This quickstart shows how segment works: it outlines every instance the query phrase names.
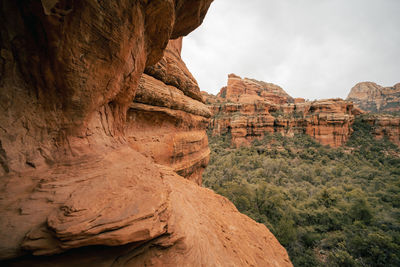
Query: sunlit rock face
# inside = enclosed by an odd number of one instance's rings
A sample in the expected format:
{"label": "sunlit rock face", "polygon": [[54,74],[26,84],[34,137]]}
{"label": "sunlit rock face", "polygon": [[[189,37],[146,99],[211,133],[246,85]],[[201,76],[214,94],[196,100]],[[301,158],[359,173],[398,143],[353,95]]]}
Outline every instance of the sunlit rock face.
{"label": "sunlit rock face", "polygon": [[202,170],[208,161],[207,139],[204,132],[210,113],[203,103],[197,84],[180,59],[181,40],[176,38],[187,34],[200,25],[212,0],[110,1],[81,1],[67,0],[17,1],[5,0],[0,3],[1,56],[0,61],[0,255],[1,265],[12,266],[247,266],[291,266],[287,253],[265,226],[257,223],[242,214],[226,199],[200,187]]}
{"label": "sunlit rock face", "polygon": [[351,90],[346,100],[352,101],[359,107],[364,110],[368,112],[378,113],[387,112],[400,112],[400,82],[391,87],[383,87],[375,83],[371,82],[361,82],[354,86]]}
{"label": "sunlit rock face", "polygon": [[230,133],[232,137],[232,142],[235,146],[248,145],[254,140],[262,138],[265,133],[280,133],[286,136],[290,136],[296,133],[305,133],[316,139],[320,143],[334,147],[342,146],[346,143],[352,132],[351,126],[355,116],[361,113],[351,102],[338,99],[330,99],[306,102],[303,98],[293,99],[279,86],[246,78],[242,79],[232,73],[228,78],[228,86],[223,88],[216,97],[203,92],[203,95],[213,114],[209,127],[213,135]]}

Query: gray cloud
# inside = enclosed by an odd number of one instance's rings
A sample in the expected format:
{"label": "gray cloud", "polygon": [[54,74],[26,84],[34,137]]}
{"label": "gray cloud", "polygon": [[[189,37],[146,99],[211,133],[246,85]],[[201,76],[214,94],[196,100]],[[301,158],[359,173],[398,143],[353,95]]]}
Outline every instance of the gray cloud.
{"label": "gray cloud", "polygon": [[391,86],[400,81],[400,0],[253,0],[249,1],[233,0],[215,0],[210,9],[202,26],[183,40],[183,58],[191,71],[198,81],[201,89],[215,94],[226,84],[227,74],[232,73],[281,85],[291,96],[315,99],[337,97],[345,98],[352,86],[361,81],[373,81],[384,86]]}

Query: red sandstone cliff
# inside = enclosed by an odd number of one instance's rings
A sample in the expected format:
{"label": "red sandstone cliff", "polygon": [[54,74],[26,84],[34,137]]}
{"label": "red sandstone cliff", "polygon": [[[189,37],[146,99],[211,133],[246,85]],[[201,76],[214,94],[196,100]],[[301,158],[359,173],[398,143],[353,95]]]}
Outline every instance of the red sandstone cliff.
{"label": "red sandstone cliff", "polygon": [[168,41],[187,34],[200,24],[212,0],[112,1],[6,1],[0,3],[1,56],[0,65],[0,211],[0,258],[3,264],[14,266],[244,266],[291,266],[286,252],[266,227],[239,213],[229,201],[198,185],[201,181],[201,173],[208,160],[208,150],[205,129],[210,113],[202,102],[197,84],[180,59],[181,40]]}
{"label": "red sandstone cliff", "polygon": [[346,100],[352,101],[362,109],[369,112],[381,113],[384,112],[400,112],[400,82],[392,87],[383,87],[372,82],[361,82],[354,86],[351,90]]}
{"label": "red sandstone cliff", "polygon": [[210,153],[205,129],[208,123],[211,113],[204,103],[197,83],[180,58],[180,52],[182,45],[182,38],[175,40],[171,40],[166,48],[166,52],[162,60],[154,66],[150,66],[145,71],[149,74],[143,74],[133,102],[128,111],[127,129],[126,135],[130,144],[134,149],[151,158],[157,163],[172,167],[178,174],[196,182],[201,186],[201,176],[204,169],[207,165]]}
{"label": "red sandstone cliff", "polygon": [[247,78],[242,79],[242,78],[234,74],[229,74],[228,77],[227,87],[222,88],[218,96],[232,102],[237,102],[246,103],[253,102],[259,100],[264,100],[269,101],[273,103],[280,104],[291,102],[293,102],[293,98],[288,95],[282,88],[274,84]]}
{"label": "red sandstone cliff", "polygon": [[[351,90],[346,100],[352,101],[359,107],[365,111],[374,113],[374,115],[366,117],[366,121],[373,126],[373,135],[379,139],[386,137],[392,142],[400,146],[400,139],[399,135],[400,129],[400,118],[398,113],[400,112],[400,82],[392,87],[383,87],[371,82],[361,82],[354,86]],[[386,113],[393,113],[397,115],[389,115]]]}
{"label": "red sandstone cliff", "polygon": [[400,117],[398,116],[376,114],[374,115],[368,116],[362,119],[368,122],[372,127],[372,133],[377,139],[381,139],[385,137],[393,143],[400,147]]}
{"label": "red sandstone cliff", "polygon": [[232,137],[232,143],[235,145],[249,144],[253,140],[261,138],[266,132],[271,133],[278,132],[284,135],[292,135],[295,133],[306,133],[323,144],[335,147],[342,146],[348,139],[352,131],[351,126],[355,115],[360,114],[361,111],[353,107],[353,103],[337,99],[332,99],[309,102],[305,102],[304,99],[293,99],[279,87],[274,85],[275,90],[262,90],[257,84],[269,84],[260,82],[255,83],[250,79],[242,79],[239,77],[231,74],[228,78],[228,86],[221,89],[221,91],[216,97],[203,93],[204,96],[212,111],[213,115],[209,127],[214,135],[230,132]]}

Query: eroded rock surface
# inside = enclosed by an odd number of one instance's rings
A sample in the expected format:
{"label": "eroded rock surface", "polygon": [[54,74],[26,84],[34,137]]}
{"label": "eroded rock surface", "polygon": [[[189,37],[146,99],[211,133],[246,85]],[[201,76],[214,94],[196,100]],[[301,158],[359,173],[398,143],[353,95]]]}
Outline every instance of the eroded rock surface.
{"label": "eroded rock surface", "polygon": [[269,87],[258,87],[255,85],[268,85],[270,84],[247,79],[243,80],[239,77],[231,74],[228,78],[228,86],[223,88],[216,97],[203,92],[203,95],[213,114],[209,127],[214,135],[230,133],[232,137],[232,142],[235,146],[244,145],[249,145],[253,140],[262,138],[264,134],[277,132],[288,137],[296,133],[306,133],[324,145],[335,147],[342,146],[348,139],[352,131],[351,127],[355,115],[362,113],[350,102],[339,99],[331,99],[308,102],[300,98],[293,99],[279,87],[274,85]]}
{"label": "eroded rock surface", "polygon": [[198,185],[201,181],[201,172],[208,160],[207,139],[204,132],[210,113],[202,102],[197,84],[180,59],[180,40],[171,41],[163,58],[163,52],[170,40],[185,35],[200,25],[212,0],[112,1],[81,1],[67,0],[17,1],[5,0],[0,3],[1,56],[0,61],[0,253],[1,265],[18,266],[269,266],[291,266],[287,253],[266,227],[239,213],[229,201]]}
{"label": "eroded rock surface", "polygon": [[288,95],[282,88],[274,84],[247,78],[242,79],[242,78],[234,74],[229,74],[228,77],[227,87],[222,88],[218,96],[224,98],[228,101],[246,103],[253,102],[259,100],[264,100],[269,101],[276,104],[282,104],[286,103],[293,102],[293,98]]}
{"label": "eroded rock surface", "polygon": [[145,70],[151,75],[143,74],[137,90],[135,98],[128,111],[127,129],[126,133],[129,142],[134,149],[154,159],[157,163],[170,166],[179,174],[201,185],[201,176],[204,169],[207,165],[210,153],[205,129],[208,123],[211,113],[203,101],[196,81],[186,67],[180,56],[183,39],[171,40],[162,60],[154,66],[149,67]]}
{"label": "eroded rock surface", "polygon": [[[2,204],[10,205],[17,200],[21,200],[23,193],[27,195],[16,208],[8,210],[4,217],[12,219],[20,215],[18,223],[13,222],[14,233],[2,233],[2,240],[8,240],[21,234],[27,232],[21,244],[23,249],[36,255],[8,261],[4,264],[11,266],[69,266],[73,265],[82,266],[266,266],[291,266],[287,253],[264,225],[255,222],[237,211],[233,204],[226,199],[177,175],[173,169],[163,165],[157,165],[150,159],[128,147],[114,149],[106,156],[95,159],[77,159],[79,163],[73,162],[66,162],[51,170],[52,174],[40,173],[25,174],[20,177],[26,183],[20,184],[10,179],[2,194],[8,199]],[[69,173],[71,164],[76,167],[74,173]],[[18,247],[20,240],[15,239],[14,244]],[[54,255],[67,249],[66,253]],[[45,180],[39,177],[52,177]],[[107,250],[104,245],[111,246]]]}
{"label": "eroded rock surface", "polygon": [[379,113],[386,112],[400,112],[400,83],[397,84],[391,87],[383,87],[375,83],[371,82],[361,82],[354,86],[351,90],[346,100],[352,101],[362,109],[369,112]]}
{"label": "eroded rock surface", "polygon": [[398,116],[387,115],[379,114],[374,115],[365,117],[366,118],[362,118],[369,123],[372,127],[372,134],[378,139],[387,138],[393,143],[400,147],[400,117]]}
{"label": "eroded rock surface", "polygon": [[400,146],[400,139],[399,135],[400,129],[400,119],[399,115],[400,109],[400,83],[397,84],[391,87],[383,87],[372,82],[361,82],[354,86],[351,90],[346,100],[352,101],[359,107],[367,112],[374,113],[364,119],[373,127],[373,135],[378,139],[386,137],[392,142]]}
{"label": "eroded rock surface", "polygon": [[[91,144],[92,149],[97,142],[100,146],[121,141],[125,125],[126,113],[136,92],[141,76],[146,66],[151,66],[160,60],[170,38],[188,33],[200,24],[212,0],[196,1],[171,0],[153,1],[105,1],[89,2],[68,0],[52,1],[45,0],[41,1],[2,1],[0,10],[2,19],[1,28],[1,105],[0,124],[2,128],[1,148],[4,152],[1,172],[16,171],[33,166],[46,166],[50,162],[56,162],[64,158],[66,153],[73,155],[82,153],[82,142]],[[79,140],[73,140],[76,136]]]}

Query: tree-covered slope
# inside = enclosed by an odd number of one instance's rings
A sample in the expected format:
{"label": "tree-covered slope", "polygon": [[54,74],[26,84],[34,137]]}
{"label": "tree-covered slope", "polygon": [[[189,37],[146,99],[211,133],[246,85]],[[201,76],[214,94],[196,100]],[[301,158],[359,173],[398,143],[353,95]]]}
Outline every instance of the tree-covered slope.
{"label": "tree-covered slope", "polygon": [[371,127],[360,118],[355,121],[353,127],[354,131],[346,147],[334,149],[320,145],[306,135],[296,135],[292,137],[283,137],[278,134],[265,136],[263,140],[256,141],[249,147],[231,148],[229,135],[210,138],[211,157],[210,162],[203,176],[203,185],[230,199],[241,212],[266,225],[286,248],[295,266],[400,266],[400,153],[399,148],[386,140],[375,140],[370,133]]}

